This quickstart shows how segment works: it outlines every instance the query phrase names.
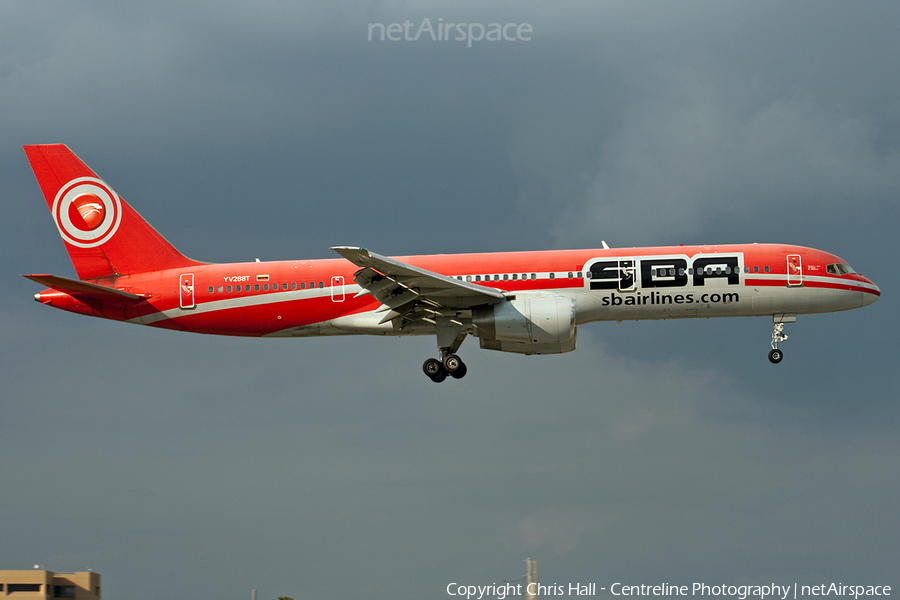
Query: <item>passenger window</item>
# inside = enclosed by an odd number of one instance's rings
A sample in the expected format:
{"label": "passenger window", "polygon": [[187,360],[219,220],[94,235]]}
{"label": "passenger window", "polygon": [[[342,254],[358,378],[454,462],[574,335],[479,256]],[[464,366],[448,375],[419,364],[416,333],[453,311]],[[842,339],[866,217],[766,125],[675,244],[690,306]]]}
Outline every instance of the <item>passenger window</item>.
{"label": "passenger window", "polygon": [[685,269],[683,268],[679,268],[678,271],[678,275],[681,276],[685,275]]}
{"label": "passenger window", "polygon": [[573,272],[568,272],[568,278],[571,279],[573,278]]}
{"label": "passenger window", "polygon": [[223,286],[218,286],[218,292],[221,293],[223,292]]}
{"label": "passenger window", "polygon": [[512,280],[517,282],[518,274],[512,274]]}
{"label": "passenger window", "polygon": [[209,286],[208,290],[209,292],[210,293],[214,293],[214,288],[213,286]]}
{"label": "passenger window", "polygon": [[300,284],[300,288],[301,290],[305,289],[306,285],[305,282],[301,282]]}
{"label": "passenger window", "polygon": [[758,266],[754,266],[753,268],[753,272],[755,273],[759,273],[759,268]]}
{"label": "passenger window", "polygon": [[264,284],[263,286],[263,290],[266,291],[268,291],[268,286],[269,288],[268,284]]}
{"label": "passenger window", "polygon": [[478,282],[482,281],[481,280],[481,276],[480,275],[476,275],[475,277],[475,281]]}
{"label": "passenger window", "polygon": [[555,279],[555,273],[551,272],[550,274],[549,272],[549,279]]}
{"label": "passenger window", "polygon": [[769,273],[769,266],[764,266],[764,271],[765,273]]}
{"label": "passenger window", "polygon": [[500,280],[500,276],[496,274],[494,276],[494,281],[498,281]]}
{"label": "passenger window", "polygon": [[233,286],[229,285],[226,288],[227,293],[232,291],[232,287]]}
{"label": "passenger window", "polygon": [[321,288],[319,289],[324,288],[324,282],[320,281],[318,287]]}
{"label": "passenger window", "polygon": [[283,291],[287,291],[288,289],[288,285],[286,282],[282,284],[282,289]]}
{"label": "passenger window", "polygon": [[537,278],[537,274],[535,273],[531,273],[531,280],[536,280]]}
{"label": "passenger window", "polygon": [[583,273],[579,271],[578,273],[577,271],[577,278],[581,279],[583,277]]}
{"label": "passenger window", "polygon": [[473,281],[472,280],[472,276],[471,275],[467,275],[466,277],[466,281],[469,282]]}
{"label": "passenger window", "polygon": [[260,285],[259,284],[255,284],[254,287],[254,291],[259,291],[260,287]]}
{"label": "passenger window", "polygon": [[508,281],[508,274],[504,274],[503,276],[503,280],[506,281]]}
{"label": "passenger window", "polygon": [[297,286],[296,282],[292,282],[291,284],[291,288],[292,290],[296,290],[297,288]]}

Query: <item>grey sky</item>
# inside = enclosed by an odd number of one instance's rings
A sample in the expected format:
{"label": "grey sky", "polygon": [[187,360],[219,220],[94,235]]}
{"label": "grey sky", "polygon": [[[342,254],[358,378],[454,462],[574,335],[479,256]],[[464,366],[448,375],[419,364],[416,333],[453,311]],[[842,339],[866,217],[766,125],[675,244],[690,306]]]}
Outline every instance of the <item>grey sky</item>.
{"label": "grey sky", "polygon": [[[94,569],[102,573],[105,598],[143,599],[169,597],[261,598],[443,598],[448,582],[484,584],[520,577],[526,556],[539,559],[541,582],[867,583],[898,586],[900,473],[896,228],[900,190],[900,81],[896,67],[900,6],[889,2],[258,2],[158,2],[133,6],[101,0],[9,0],[0,5],[0,233],[0,459],[0,568]],[[522,357],[481,351],[471,339],[460,350],[470,369],[466,379],[436,386],[419,373],[422,361],[435,353],[432,339],[247,340],[194,336],[89,319],[39,306],[30,297],[40,289],[20,273],[75,274],[20,146],[65,142],[186,255],[208,261],[331,257],[329,246],[355,243],[385,254],[507,250],[690,243],[785,242],[817,247],[840,255],[882,287],[878,303],[850,313],[799,317],[777,368],[766,360],[771,325],[764,319],[596,324],[579,327],[578,350],[562,356]],[[529,42],[369,42],[367,23],[419,22],[531,23]]]}

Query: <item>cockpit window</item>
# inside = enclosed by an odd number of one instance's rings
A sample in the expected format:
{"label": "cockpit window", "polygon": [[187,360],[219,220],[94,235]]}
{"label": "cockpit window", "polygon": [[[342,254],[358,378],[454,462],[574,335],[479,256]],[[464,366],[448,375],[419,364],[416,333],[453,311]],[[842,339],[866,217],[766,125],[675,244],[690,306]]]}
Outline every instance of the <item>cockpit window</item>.
{"label": "cockpit window", "polygon": [[858,273],[848,264],[837,263],[827,265],[826,269],[827,273],[837,275],[854,274]]}

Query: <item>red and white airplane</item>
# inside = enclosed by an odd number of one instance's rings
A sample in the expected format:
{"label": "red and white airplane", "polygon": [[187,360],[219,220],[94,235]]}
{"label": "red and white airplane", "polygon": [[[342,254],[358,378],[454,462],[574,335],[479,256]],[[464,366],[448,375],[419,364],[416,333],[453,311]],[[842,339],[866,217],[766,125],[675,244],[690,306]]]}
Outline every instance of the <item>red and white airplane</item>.
{"label": "red and white airplane", "polygon": [[605,244],[599,249],[386,257],[359,247],[332,247],[342,258],[220,264],[199,262],[183,256],[63,144],[25,146],[25,150],[79,279],[48,275],[25,275],[48,288],[35,295],[37,302],[81,314],[181,331],[236,336],[296,337],[355,334],[436,336],[440,359],[426,359],[422,369],[434,382],[463,377],[468,369],[456,353],[467,335],[478,337],[482,348],[525,354],[556,354],[575,350],[577,326],[588,322],[649,319],[768,316],[775,320],[769,357],[774,364],[782,360],[783,324],[796,321],[796,315],[846,310],[871,304],[881,295],[878,287],[835,255],[804,247],[774,244],[708,245],[611,249]]}

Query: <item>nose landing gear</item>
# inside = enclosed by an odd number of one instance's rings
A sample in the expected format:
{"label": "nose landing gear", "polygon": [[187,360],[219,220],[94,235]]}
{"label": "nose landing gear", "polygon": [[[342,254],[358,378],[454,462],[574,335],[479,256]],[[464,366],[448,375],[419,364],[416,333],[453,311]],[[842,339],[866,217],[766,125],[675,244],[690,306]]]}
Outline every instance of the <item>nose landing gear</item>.
{"label": "nose landing gear", "polygon": [[787,340],[788,336],[784,332],[784,324],[790,322],[796,322],[796,315],[789,315],[783,314],[773,316],[773,329],[771,347],[768,357],[769,361],[775,364],[780,363],[783,358],[783,351],[778,348],[778,344]]}

